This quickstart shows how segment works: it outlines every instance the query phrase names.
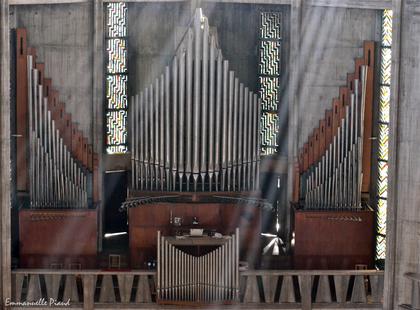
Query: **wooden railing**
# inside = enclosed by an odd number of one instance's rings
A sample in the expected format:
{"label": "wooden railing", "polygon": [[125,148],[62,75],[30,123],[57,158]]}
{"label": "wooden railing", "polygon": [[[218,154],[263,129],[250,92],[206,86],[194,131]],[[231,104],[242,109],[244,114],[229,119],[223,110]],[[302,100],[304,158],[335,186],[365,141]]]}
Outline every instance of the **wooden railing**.
{"label": "wooden railing", "polygon": [[405,273],[404,276],[411,281],[411,303],[409,304],[404,304],[400,305],[401,310],[402,309],[406,309],[415,310],[420,309],[420,275],[419,273],[415,273],[409,272],[410,273]]}
{"label": "wooden railing", "polygon": [[[282,270],[249,270],[240,272],[240,296],[238,302],[234,305],[225,305],[224,307],[240,308],[253,306],[258,307],[267,307],[281,309],[305,309],[320,308],[324,306],[349,309],[381,309],[382,305],[384,272],[372,270],[308,271]],[[40,270],[20,269],[12,271],[13,281],[12,309],[17,308],[18,303],[27,303],[40,301],[48,304],[51,300],[65,303],[69,301],[71,306],[86,309],[92,309],[113,304],[118,304],[118,309],[129,308],[134,306],[143,308],[149,305],[156,309],[156,272],[135,270],[129,271],[69,270]]]}

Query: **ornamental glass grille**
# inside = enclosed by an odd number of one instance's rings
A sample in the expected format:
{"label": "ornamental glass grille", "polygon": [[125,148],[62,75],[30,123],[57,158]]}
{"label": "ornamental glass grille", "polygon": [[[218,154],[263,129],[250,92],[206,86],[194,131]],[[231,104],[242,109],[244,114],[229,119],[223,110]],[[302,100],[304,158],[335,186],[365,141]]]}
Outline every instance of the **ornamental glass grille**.
{"label": "ornamental glass grille", "polygon": [[262,12],[260,16],[259,66],[258,70],[259,74],[259,94],[262,106],[261,125],[261,155],[271,155],[276,153],[278,149],[279,116],[278,118],[279,101],[280,97],[279,94],[281,67],[282,28],[282,16],[280,12]]}
{"label": "ornamental glass grille", "polygon": [[105,69],[106,73],[105,83],[106,101],[106,150],[108,154],[125,153],[128,151],[127,144],[127,87],[128,83],[127,72],[127,5],[123,2],[112,2],[105,5],[105,18],[106,24],[105,37],[106,57],[105,55],[106,65]]}
{"label": "ornamental glass grille", "polygon": [[380,56],[380,78],[379,101],[378,136],[378,156],[377,201],[377,223],[376,246],[376,260],[384,260],[386,253],[386,224],[388,181],[388,150],[389,128],[390,104],[391,63],[392,28],[392,10],[384,10],[382,13],[382,23]]}

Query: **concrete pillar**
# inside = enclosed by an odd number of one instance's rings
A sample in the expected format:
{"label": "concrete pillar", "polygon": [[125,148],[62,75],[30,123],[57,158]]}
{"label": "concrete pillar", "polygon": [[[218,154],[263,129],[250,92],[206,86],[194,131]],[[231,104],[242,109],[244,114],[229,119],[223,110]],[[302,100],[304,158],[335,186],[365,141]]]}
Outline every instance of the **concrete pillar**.
{"label": "concrete pillar", "polygon": [[0,235],[1,239],[0,250],[1,255],[0,260],[0,308],[4,309],[3,304],[7,298],[11,298],[11,220],[10,205],[11,187],[10,138],[10,64],[9,27],[9,0],[0,0],[0,73],[0,151],[0,210]]}
{"label": "concrete pillar", "polygon": [[[289,90],[289,109],[288,132],[288,167],[287,190],[287,200],[288,202],[292,201],[293,187],[294,166],[298,150],[298,108],[299,100],[298,96],[299,92],[300,70],[300,55],[301,33],[302,4],[302,0],[292,0],[291,5],[290,30],[290,59]],[[289,206],[286,215],[286,231],[290,232],[290,226],[291,210]],[[290,240],[290,236],[286,236],[287,240]]]}
{"label": "concrete pillar", "polygon": [[104,135],[104,99],[103,95],[104,91],[104,83],[103,58],[104,48],[103,44],[104,32],[103,0],[93,0],[93,49],[92,56],[93,60],[92,64],[93,86],[93,99],[92,110],[93,120],[92,118],[93,134],[93,151],[98,154],[99,164],[99,195],[100,199],[99,210],[98,237],[99,235],[98,246],[100,252],[102,249],[102,237],[103,233],[104,211],[103,169],[104,163],[104,143],[103,139]]}
{"label": "concrete pillar", "polygon": [[416,87],[420,78],[419,68],[420,64],[420,56],[418,52],[418,47],[420,43],[420,20],[418,16],[420,9],[420,5],[416,2],[404,0],[393,0],[393,7],[392,70],[389,148],[389,161],[387,227],[387,249],[385,267],[384,310],[397,309],[400,304],[409,304],[411,300],[411,293],[412,285],[411,281],[403,276],[407,272],[420,272],[420,251],[419,247],[420,233],[420,214],[418,193],[420,186],[420,175],[417,168],[420,164],[418,153],[420,141],[418,134],[418,121],[420,117],[420,111],[418,107],[419,89]]}

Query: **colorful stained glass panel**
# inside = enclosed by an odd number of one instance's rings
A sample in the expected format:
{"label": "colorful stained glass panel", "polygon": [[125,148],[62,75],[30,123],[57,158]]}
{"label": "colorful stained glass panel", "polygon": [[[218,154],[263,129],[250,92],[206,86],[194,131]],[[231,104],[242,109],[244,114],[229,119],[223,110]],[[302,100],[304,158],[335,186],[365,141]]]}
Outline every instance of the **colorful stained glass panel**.
{"label": "colorful stained glass panel", "polygon": [[107,43],[108,61],[108,65],[107,67],[108,73],[125,73],[127,69],[127,60],[126,39],[109,39]]}
{"label": "colorful stained glass panel", "polygon": [[127,75],[109,75],[106,79],[106,95],[108,103],[108,109],[127,109]]}
{"label": "colorful stained glass panel", "polygon": [[111,146],[114,145],[122,145],[127,143],[127,110],[121,110],[117,111],[107,111],[107,145]]}

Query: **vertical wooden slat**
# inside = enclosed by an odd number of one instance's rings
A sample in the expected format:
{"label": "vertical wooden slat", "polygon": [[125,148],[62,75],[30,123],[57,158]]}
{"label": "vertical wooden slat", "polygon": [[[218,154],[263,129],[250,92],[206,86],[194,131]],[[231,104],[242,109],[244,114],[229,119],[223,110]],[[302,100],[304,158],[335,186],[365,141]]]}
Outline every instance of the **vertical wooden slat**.
{"label": "vertical wooden slat", "polygon": [[374,68],[374,41],[364,42],[364,63],[368,66],[367,70],[366,93],[365,101],[364,124],[363,146],[362,169],[363,174],[362,181],[362,192],[370,192],[371,167],[372,137],[373,122],[373,118],[374,76],[375,75]]}
{"label": "vertical wooden slat", "polygon": [[28,173],[29,169],[28,162],[28,123],[28,97],[27,58],[26,35],[27,37],[26,29],[16,29],[16,134],[16,148],[17,172],[16,179],[17,191],[29,191],[29,177]]}
{"label": "vertical wooden slat", "polygon": [[96,276],[94,275],[85,275],[83,278],[83,310],[93,310],[94,308],[94,296],[95,290]]}
{"label": "vertical wooden slat", "polygon": [[309,275],[303,275],[298,277],[299,281],[299,284],[301,299],[302,310],[311,310],[312,308],[312,300],[311,295],[312,291],[313,277]]}

